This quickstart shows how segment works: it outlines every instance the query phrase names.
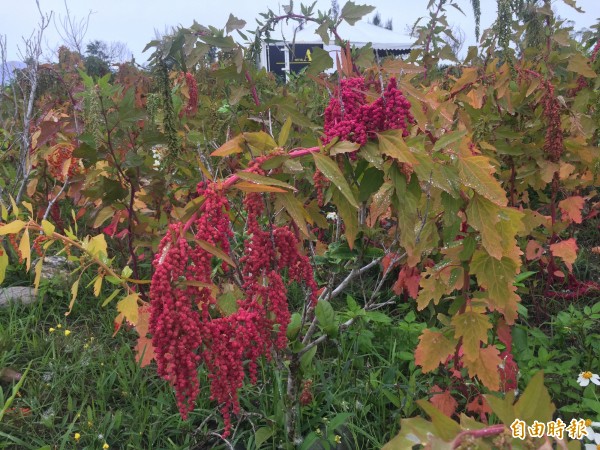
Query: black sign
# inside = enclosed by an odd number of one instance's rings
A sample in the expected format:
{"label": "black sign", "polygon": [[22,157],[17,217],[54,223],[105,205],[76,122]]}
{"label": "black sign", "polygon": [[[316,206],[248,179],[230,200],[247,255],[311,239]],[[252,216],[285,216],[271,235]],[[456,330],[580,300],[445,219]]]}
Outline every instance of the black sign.
{"label": "black sign", "polygon": [[268,70],[280,76],[285,77],[286,71],[285,53],[288,47],[289,48],[289,68],[290,72],[297,73],[310,64],[312,60],[312,53],[314,48],[317,47],[322,49],[324,45],[314,44],[297,44],[287,47],[282,44],[270,44],[268,50]]}

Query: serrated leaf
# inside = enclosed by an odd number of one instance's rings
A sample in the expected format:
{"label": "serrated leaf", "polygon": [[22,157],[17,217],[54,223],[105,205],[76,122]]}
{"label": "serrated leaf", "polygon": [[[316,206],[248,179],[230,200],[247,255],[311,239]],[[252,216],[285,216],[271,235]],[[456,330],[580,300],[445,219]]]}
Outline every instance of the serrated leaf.
{"label": "serrated leaf", "polygon": [[29,271],[31,263],[31,248],[29,236],[29,231],[30,230],[26,229],[23,234],[20,242],[18,247],[22,257],[26,262],[26,270]]}
{"label": "serrated leaf", "polygon": [[138,321],[138,306],[139,294],[135,293],[128,295],[117,303],[117,309],[131,324],[136,325]]}
{"label": "serrated leaf", "polygon": [[415,352],[415,363],[421,366],[424,374],[437,368],[440,364],[445,362],[448,357],[455,351],[456,345],[456,341],[448,339],[440,332],[425,329],[419,338],[419,342]]}
{"label": "serrated leaf", "polygon": [[312,153],[318,170],[322,172],[325,177],[331,181],[334,185],[344,196],[353,207],[358,208],[359,206],[347,181],[337,165],[337,163],[328,157],[318,153]]}
{"label": "serrated leaf", "polygon": [[575,238],[571,238],[566,240],[556,243],[550,245],[550,250],[553,256],[561,258],[567,267],[570,273],[573,269],[573,265],[577,259],[577,255],[578,247]]}
{"label": "serrated leaf", "polygon": [[103,277],[102,276],[97,276],[94,282],[93,291],[95,297],[96,297],[100,296],[103,279]]}
{"label": "serrated leaf", "polygon": [[44,232],[46,236],[52,236],[55,230],[55,226],[53,224],[46,220],[42,220],[42,225],[41,223]]}
{"label": "serrated leaf", "polygon": [[71,297],[67,312],[65,312],[65,316],[68,316],[71,312],[72,308],[77,297],[78,292],[78,288],[80,280],[80,278],[79,278],[72,284],[71,288],[70,293],[71,291]]}
{"label": "serrated leaf", "polygon": [[224,251],[209,243],[203,240],[195,239],[195,241],[199,247],[216,257],[222,260],[231,266],[235,268],[235,263]]}
{"label": "serrated leaf", "polygon": [[1,226],[0,227],[0,235],[15,234],[19,232],[24,228],[26,224],[24,221],[18,219],[5,225]]}
{"label": "serrated leaf", "polygon": [[231,14],[230,14],[225,27],[227,35],[233,31],[243,29],[246,24],[246,21],[239,19]]}
{"label": "serrated leaf", "polygon": [[319,47],[313,47],[311,57],[312,59],[306,71],[307,74],[316,76],[322,72],[333,67],[333,60],[327,51]]}
{"label": "serrated leaf", "polygon": [[581,224],[582,222],[582,216],[581,212],[585,204],[585,200],[580,196],[571,196],[559,202],[558,205],[562,213],[563,219],[574,223]]}
{"label": "serrated leaf", "polygon": [[402,134],[402,130],[391,130],[377,134],[379,143],[379,149],[382,154],[389,156],[398,161],[415,165],[419,164],[418,160],[414,156],[404,140]]}
{"label": "serrated leaf", "polygon": [[478,357],[481,343],[487,343],[488,337],[488,330],[492,328],[492,324],[490,323],[487,315],[472,309],[464,312],[453,317],[451,321],[455,328],[455,338],[462,338],[462,342],[465,359],[472,361]]}
{"label": "serrated leaf", "polygon": [[471,361],[465,359],[464,361],[469,373],[470,378],[477,376],[482,383],[489,389],[495,391],[499,389],[500,385],[500,376],[498,368],[502,361],[502,360],[499,356],[499,350],[494,346],[487,346],[489,347],[479,349],[479,356]]}
{"label": "serrated leaf", "polygon": [[340,17],[351,25],[353,25],[360,20],[366,15],[370,13],[375,10],[375,7],[367,5],[356,5],[353,1],[348,1],[343,7],[341,12]]}
{"label": "serrated leaf", "polygon": [[494,178],[493,174],[495,171],[488,158],[484,156],[471,156],[469,157],[463,157],[459,158],[458,163],[460,181],[465,185],[470,187],[478,193],[499,206],[507,206],[506,193],[498,181]]}
{"label": "serrated leaf", "polygon": [[503,252],[502,241],[495,225],[500,221],[499,212],[499,207],[494,203],[476,193],[468,204],[466,211],[469,223],[475,229],[480,232],[483,246],[491,256],[497,259],[501,259]]}

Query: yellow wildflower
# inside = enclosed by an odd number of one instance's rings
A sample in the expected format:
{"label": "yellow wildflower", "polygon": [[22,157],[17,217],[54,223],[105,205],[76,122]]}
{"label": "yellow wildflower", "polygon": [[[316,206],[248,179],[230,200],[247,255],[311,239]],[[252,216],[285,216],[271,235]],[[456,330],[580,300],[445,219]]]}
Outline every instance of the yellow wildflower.
{"label": "yellow wildflower", "polygon": [[74,436],[75,441],[79,441],[79,440],[81,437],[80,433],[75,433]]}
{"label": "yellow wildflower", "polygon": [[56,331],[56,329],[52,327],[50,329],[49,327],[49,332],[52,333]]}
{"label": "yellow wildflower", "polygon": [[67,329],[67,330],[64,331],[64,335],[67,336],[69,336],[71,333],[71,331]]}
{"label": "yellow wildflower", "polygon": [[105,450],[106,450],[110,448],[109,444],[108,444],[105,442],[102,448]]}
{"label": "yellow wildflower", "polygon": [[340,435],[335,435],[335,438],[334,439],[336,444],[341,444],[342,440]]}

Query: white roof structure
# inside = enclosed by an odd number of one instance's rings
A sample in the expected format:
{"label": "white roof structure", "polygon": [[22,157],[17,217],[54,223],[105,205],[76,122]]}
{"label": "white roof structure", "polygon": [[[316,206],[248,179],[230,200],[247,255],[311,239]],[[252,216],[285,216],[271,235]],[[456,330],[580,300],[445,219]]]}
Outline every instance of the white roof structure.
{"label": "white roof structure", "polygon": [[[362,21],[358,21],[355,25],[351,25],[344,21],[338,28],[338,33],[341,38],[349,41],[352,46],[361,47],[371,42],[373,50],[410,50],[414,42],[414,38]],[[289,28],[281,33],[281,39],[290,42],[293,40],[299,44],[323,44],[321,37],[316,34],[317,24],[311,22],[304,26],[302,30],[297,31],[294,39],[293,29]],[[273,38],[279,39],[279,32],[271,34]],[[334,38],[330,35],[330,44],[334,45]]]}
{"label": "white roof structure", "polygon": [[[299,67],[303,67],[304,60],[301,54],[299,59],[295,56],[290,54],[291,45],[308,46],[319,46],[329,53],[335,61],[335,54],[340,52],[340,47],[336,45],[334,37],[330,35],[330,41],[327,45],[316,32],[318,25],[312,22],[305,24],[303,28],[299,31],[297,22],[290,21],[289,24],[282,23],[271,35],[271,43],[263,45],[261,56],[261,66],[266,66],[268,70],[282,72],[287,75]],[[370,43],[374,51],[381,52],[408,53],[413,46],[414,38],[362,21],[351,25],[344,21],[340,25],[337,30],[339,36],[343,39],[349,41],[351,46],[359,48],[363,47]],[[277,57],[275,62],[269,51],[275,47],[279,48],[283,55]],[[297,68],[293,70],[292,65]],[[334,71],[331,68],[328,72]]]}

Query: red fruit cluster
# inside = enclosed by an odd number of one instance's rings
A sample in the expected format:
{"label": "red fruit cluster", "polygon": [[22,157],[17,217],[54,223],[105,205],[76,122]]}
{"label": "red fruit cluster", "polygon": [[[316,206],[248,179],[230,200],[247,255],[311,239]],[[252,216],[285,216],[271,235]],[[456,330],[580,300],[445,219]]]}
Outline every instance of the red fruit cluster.
{"label": "red fruit cluster", "polygon": [[51,175],[59,181],[64,182],[65,180],[65,173],[70,178],[75,175],[82,172],[82,167],[79,158],[72,158],[74,147],[72,144],[59,144],[54,147],[52,153],[50,153],[46,159],[48,164],[48,168]]}
{"label": "red fruit cluster", "polygon": [[361,77],[341,80],[338,96],[333,96],[325,111],[324,134],[323,144],[327,144],[336,137],[363,145],[369,138],[373,138],[376,133],[392,129],[403,129],[403,136],[409,135],[409,126],[415,122],[410,110],[410,104],[399,89],[395,78],[391,78],[382,95],[373,103],[367,103],[367,82]]}
{"label": "red fruit cluster", "polygon": [[562,130],[560,114],[560,105],[554,93],[554,86],[549,82],[545,82],[545,88],[542,100],[544,111],[544,115],[547,122],[547,127],[544,146],[544,150],[548,156],[548,159],[553,162],[558,162],[564,150],[563,134]]}
{"label": "red fruit cluster", "polygon": [[[151,286],[150,330],[152,334],[159,374],[170,382],[176,390],[178,406],[183,419],[192,410],[199,390],[197,371],[199,364],[204,363],[209,373],[211,399],[217,401],[225,423],[224,437],[230,434],[231,415],[239,412],[238,392],[247,374],[252,383],[257,380],[257,360],[261,357],[270,358],[273,350],[282,349],[287,345],[286,332],[290,319],[287,301],[287,290],[281,274],[286,270],[290,279],[301,282],[308,288],[312,302],[316,302],[317,288],[308,258],[299,252],[297,237],[286,227],[267,226],[264,230],[260,221],[264,208],[262,194],[249,193],[243,202],[247,213],[247,231],[250,236],[244,243],[244,256],[240,259],[244,298],[238,300],[238,311],[228,316],[216,317],[216,300],[211,289],[212,254],[205,249],[206,245],[191,245],[183,236],[185,227],[180,224],[170,225],[168,234],[162,240],[153,264],[155,269]],[[197,193],[205,198],[197,218],[192,224],[196,243],[203,241],[222,250],[227,255],[230,251],[229,240],[233,237],[229,216],[229,204],[221,188],[213,183],[199,183]],[[249,170],[261,174],[260,160],[254,161]]]}

